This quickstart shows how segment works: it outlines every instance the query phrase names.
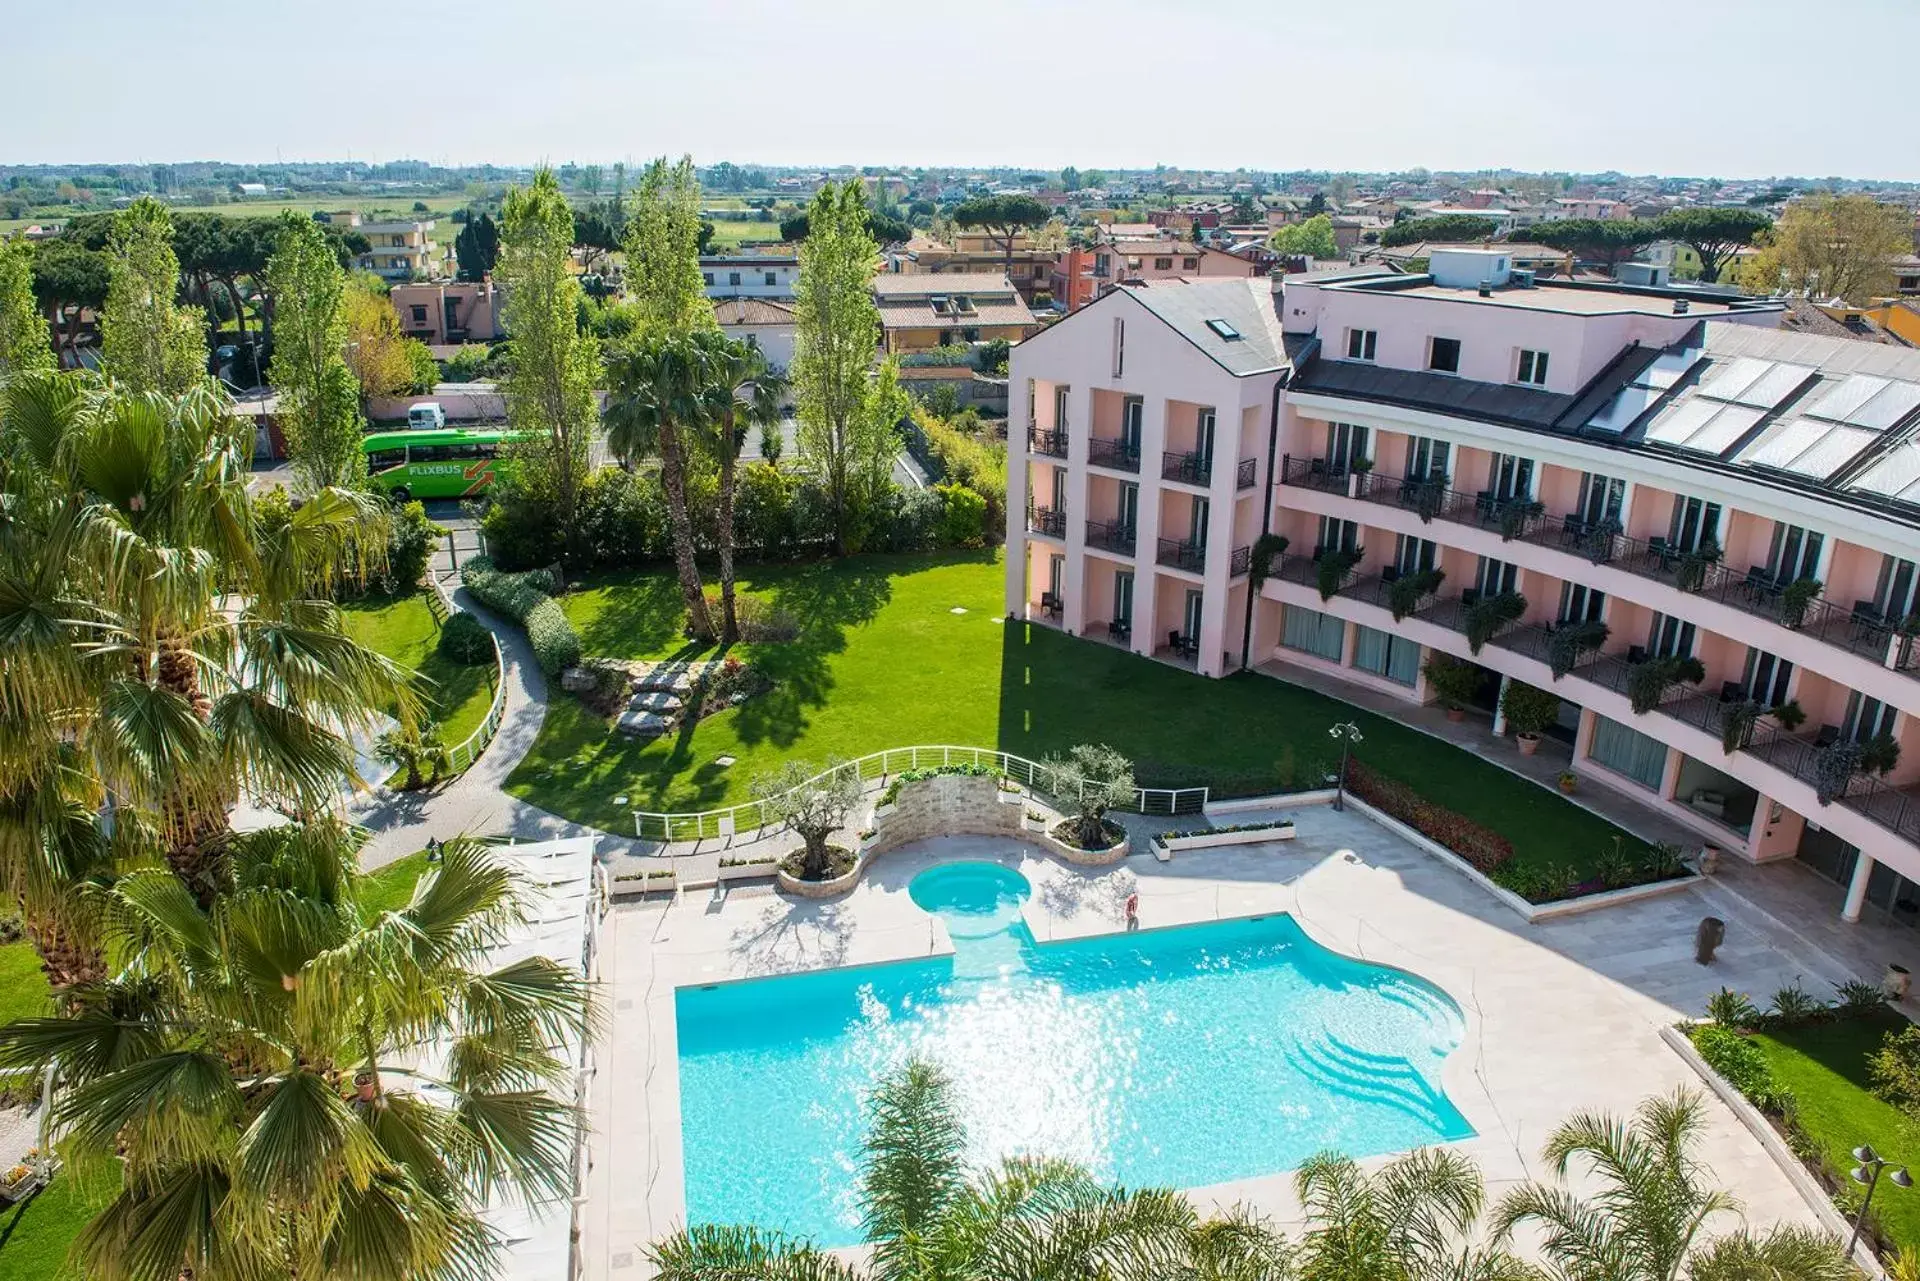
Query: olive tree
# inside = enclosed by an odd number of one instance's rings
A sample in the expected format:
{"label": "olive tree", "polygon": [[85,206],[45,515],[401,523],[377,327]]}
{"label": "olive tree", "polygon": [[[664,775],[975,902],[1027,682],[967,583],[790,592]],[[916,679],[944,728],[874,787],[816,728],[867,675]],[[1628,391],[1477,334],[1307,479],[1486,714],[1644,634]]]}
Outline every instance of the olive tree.
{"label": "olive tree", "polygon": [[1137,790],[1132,763],[1115,749],[1103,744],[1079,744],[1063,756],[1052,756],[1042,763],[1057,801],[1070,812],[1070,823],[1078,846],[1090,849],[1106,848],[1110,843],[1105,818],[1110,807],[1130,805]]}
{"label": "olive tree", "polygon": [[800,877],[805,880],[826,880],[829,870],[829,837],[846,826],[861,798],[862,788],[857,766],[834,756],[821,769],[803,761],[788,761],[779,771],[756,778],[752,789],[755,799],[761,801],[770,815],[793,830],[803,841]]}

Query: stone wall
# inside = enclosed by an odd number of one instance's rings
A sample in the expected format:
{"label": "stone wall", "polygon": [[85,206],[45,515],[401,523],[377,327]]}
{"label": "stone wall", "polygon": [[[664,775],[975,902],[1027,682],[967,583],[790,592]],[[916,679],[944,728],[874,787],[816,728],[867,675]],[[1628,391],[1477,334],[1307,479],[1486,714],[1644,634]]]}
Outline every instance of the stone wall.
{"label": "stone wall", "polygon": [[941,775],[903,785],[892,813],[877,815],[873,824],[875,835],[867,850],[869,856],[933,837],[957,834],[971,834],[1028,839],[1023,836],[1022,819],[1029,797],[1020,794],[1001,801],[998,781],[987,776]]}

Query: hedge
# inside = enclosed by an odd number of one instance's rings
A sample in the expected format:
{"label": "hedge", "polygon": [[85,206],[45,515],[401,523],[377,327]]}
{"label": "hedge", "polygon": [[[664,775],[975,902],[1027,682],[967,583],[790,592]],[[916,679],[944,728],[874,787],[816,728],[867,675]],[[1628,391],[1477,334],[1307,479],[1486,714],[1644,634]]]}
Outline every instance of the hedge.
{"label": "hedge", "polygon": [[1479,871],[1490,874],[1514,856],[1512,843],[1500,834],[1456,812],[1427,800],[1408,785],[1372,772],[1357,761],[1349,766],[1346,789],[1368,804],[1458,854]]}
{"label": "hedge", "polygon": [[568,618],[549,594],[557,588],[552,572],[543,569],[510,574],[496,569],[486,556],[472,558],[461,568],[462,584],[484,605],[503,614],[523,626],[542,671],[552,676],[580,662],[582,645]]}

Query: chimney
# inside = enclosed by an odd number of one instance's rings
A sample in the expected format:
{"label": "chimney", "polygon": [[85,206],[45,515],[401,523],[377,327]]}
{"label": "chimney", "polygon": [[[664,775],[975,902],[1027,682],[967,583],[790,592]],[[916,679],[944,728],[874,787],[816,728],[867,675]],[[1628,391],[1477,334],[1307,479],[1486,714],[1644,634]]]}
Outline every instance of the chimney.
{"label": "chimney", "polygon": [[1672,314],[1677,315],[1686,315],[1689,311],[1689,302],[1685,299],[1675,299],[1673,305]]}

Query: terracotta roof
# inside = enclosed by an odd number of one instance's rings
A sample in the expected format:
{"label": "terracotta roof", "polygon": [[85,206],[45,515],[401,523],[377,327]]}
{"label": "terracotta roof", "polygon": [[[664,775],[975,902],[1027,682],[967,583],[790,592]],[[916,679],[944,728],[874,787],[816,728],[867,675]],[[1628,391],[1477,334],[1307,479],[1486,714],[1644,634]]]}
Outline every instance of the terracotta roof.
{"label": "terracotta roof", "polygon": [[883,301],[892,298],[922,298],[933,295],[1015,295],[1014,287],[1004,274],[999,272],[946,272],[942,273],[884,273],[874,278],[873,287],[875,295]]}
{"label": "terracotta roof", "polygon": [[1019,326],[1033,327],[1039,323],[1033,313],[1016,296],[1006,301],[976,302],[973,312],[958,314],[937,314],[925,299],[882,299],[879,308],[883,327],[889,329],[946,328],[973,328]]}
{"label": "terracotta roof", "polygon": [[763,298],[737,298],[714,302],[714,311],[718,323],[723,326],[748,326],[794,324],[793,306]]}

